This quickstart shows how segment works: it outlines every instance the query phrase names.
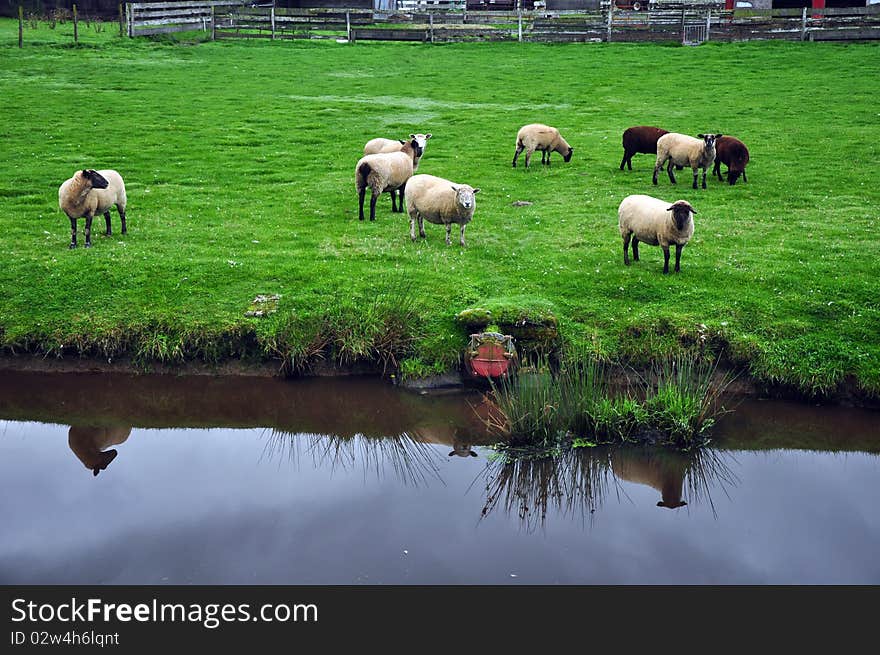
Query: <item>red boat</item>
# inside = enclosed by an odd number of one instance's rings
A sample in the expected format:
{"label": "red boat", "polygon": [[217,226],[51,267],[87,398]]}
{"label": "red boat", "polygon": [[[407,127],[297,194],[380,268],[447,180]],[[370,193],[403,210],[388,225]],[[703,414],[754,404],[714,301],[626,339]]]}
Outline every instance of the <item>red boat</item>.
{"label": "red boat", "polygon": [[497,378],[506,376],[516,364],[517,354],[513,342],[513,337],[495,332],[483,332],[470,335],[470,343],[465,355],[466,366],[471,375],[478,378]]}

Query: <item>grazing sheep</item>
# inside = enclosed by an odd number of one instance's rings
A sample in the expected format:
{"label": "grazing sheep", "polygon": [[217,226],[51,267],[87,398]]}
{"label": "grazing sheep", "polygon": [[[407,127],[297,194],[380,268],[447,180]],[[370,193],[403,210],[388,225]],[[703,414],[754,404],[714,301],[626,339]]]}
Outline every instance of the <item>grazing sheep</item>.
{"label": "grazing sheep", "polygon": [[713,175],[717,175],[720,181],[724,181],[720,169],[721,164],[725,164],[728,168],[727,174],[729,184],[734,185],[740,176],[747,182],[745,168],[749,161],[749,152],[745,144],[740,140],[730,136],[722,136],[716,140],[716,155],[714,166]]}
{"label": "grazing sheep", "polygon": [[[414,138],[402,146],[401,150],[396,152],[365,155],[357,163],[355,170],[356,189],[359,195],[359,220],[364,220],[363,208],[366,188],[370,188],[372,193],[370,203],[370,221],[375,220],[375,207],[378,196],[385,191],[392,191],[392,212],[403,212],[404,190],[408,179],[413,176],[414,160],[422,155],[422,150]],[[395,192],[399,192],[399,209],[395,200]]]}
{"label": "grazing sheep", "polygon": [[450,232],[452,223],[460,224],[460,245],[465,246],[465,227],[472,219],[475,209],[475,195],[481,190],[465,184],[457,184],[449,180],[430,175],[421,174],[412,176],[407,185],[406,194],[407,209],[410,219],[410,234],[412,241],[416,241],[415,226],[417,220],[421,237],[425,239],[424,220],[436,224],[446,225],[446,244],[451,245]]}
{"label": "grazing sheep", "polygon": [[635,126],[627,128],[623,133],[622,138],[622,143],[624,150],[623,158],[620,164],[620,170],[624,170],[625,163],[630,171],[632,170],[631,159],[633,155],[638,153],[649,154],[656,154],[657,150],[657,140],[662,136],[668,133],[668,130],[650,126]]}
{"label": "grazing sheep", "polygon": [[541,124],[531,124],[521,127],[516,138],[516,149],[511,166],[516,167],[517,158],[525,149],[525,167],[529,167],[532,154],[538,149],[542,154],[542,163],[549,166],[552,152],[558,152],[562,155],[565,162],[570,162],[572,155],[573,149],[560,134],[557,128]]}
{"label": "grazing sheep", "polygon": [[91,247],[91,227],[93,216],[103,213],[106,223],[106,235],[111,236],[110,206],[116,205],[120,217],[122,235],[127,233],[125,209],[127,202],[125,187],[122,177],[114,170],[102,170],[84,169],[75,173],[72,177],[61,184],[59,188],[59,206],[71,220],[71,242],[69,248],[77,248],[77,219],[85,216],[85,247]]}
{"label": "grazing sheep", "polygon": [[[382,138],[374,138],[366,143],[364,147],[364,155],[394,152],[400,151],[407,141]],[[420,134],[410,134],[410,139],[415,139],[420,147],[422,152],[414,161],[414,171],[418,170],[420,160],[423,155],[426,148],[426,141],[432,137],[432,133]]]}
{"label": "grazing sheep", "polygon": [[632,240],[633,261],[639,261],[638,245],[640,241],[653,245],[658,245],[664,250],[664,274],[669,273],[669,245],[676,245],[675,272],[679,272],[681,252],[692,236],[694,231],[693,215],[697,213],[686,200],[679,200],[671,205],[666,201],[646,195],[635,194],[625,197],[619,206],[619,230],[623,240],[624,264],[629,266],[628,248]]}
{"label": "grazing sheep", "polygon": [[722,134],[699,134],[697,138],[677,133],[667,133],[659,138],[657,142],[657,157],[653,173],[653,184],[658,185],[658,172],[668,160],[667,171],[672,184],[676,183],[672,169],[673,165],[691,167],[693,172],[693,188],[697,190],[698,169],[702,169],[702,188],[706,190],[706,170],[712,167],[715,159],[715,142]]}

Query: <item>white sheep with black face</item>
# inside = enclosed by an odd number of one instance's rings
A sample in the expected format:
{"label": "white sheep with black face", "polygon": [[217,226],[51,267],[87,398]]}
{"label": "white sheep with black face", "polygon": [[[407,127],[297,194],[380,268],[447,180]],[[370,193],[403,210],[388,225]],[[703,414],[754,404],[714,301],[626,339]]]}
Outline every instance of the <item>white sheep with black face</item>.
{"label": "white sheep with black face", "polygon": [[[396,152],[401,150],[408,141],[383,138],[374,138],[367,142],[364,147],[364,155]],[[413,167],[414,171],[418,170],[419,163],[421,158],[424,154],[426,148],[427,140],[433,137],[431,133],[424,134],[420,133],[416,134],[410,134],[410,139],[416,141],[421,150],[421,154],[415,158]]]}
{"label": "white sheep with black face", "polygon": [[[364,220],[364,200],[367,187],[371,189],[370,210],[370,221],[375,220],[375,207],[379,195],[385,191],[390,191],[392,196],[392,212],[403,212],[405,188],[414,171],[414,161],[422,152],[415,138],[404,144],[401,151],[366,155],[357,162],[355,169],[355,181],[359,199],[359,219]],[[399,194],[399,209],[396,200]]]}
{"label": "white sheep with black face", "polygon": [[446,244],[451,245],[450,233],[452,224],[458,224],[460,228],[460,245],[465,246],[465,228],[473,217],[476,205],[475,196],[481,190],[466,184],[458,184],[447,179],[425,174],[419,174],[411,177],[406,186],[406,199],[407,209],[410,219],[410,234],[412,242],[416,240],[415,226],[418,222],[419,235],[425,239],[424,221],[446,226]]}
{"label": "white sheep with black face", "polygon": [[677,183],[672,170],[673,166],[686,166],[691,168],[693,172],[693,188],[698,189],[698,169],[702,169],[702,188],[707,189],[706,178],[707,169],[711,169],[714,163],[716,155],[715,142],[723,134],[699,134],[697,138],[678,133],[671,132],[661,136],[657,141],[657,156],[653,173],[653,184],[658,185],[658,172],[668,160],[667,173],[672,184]]}
{"label": "white sheep with black face", "polygon": [[111,222],[109,209],[115,204],[120,217],[122,234],[127,234],[126,217],[125,211],[127,199],[124,182],[120,174],[114,170],[82,169],[59,186],[59,207],[70,218],[71,230],[71,249],[77,247],[77,219],[85,216],[85,247],[91,247],[91,224],[95,215],[103,214],[106,222],[106,235],[111,236]]}
{"label": "white sheep with black face", "polygon": [[680,272],[680,259],[682,250],[694,234],[693,215],[697,213],[687,200],[678,200],[673,203],[646,195],[634,194],[623,199],[619,206],[619,231],[623,239],[624,265],[630,265],[628,249],[632,242],[633,260],[639,261],[638,243],[642,242],[662,248],[664,253],[664,274],[669,273],[669,245],[676,245],[675,272]]}

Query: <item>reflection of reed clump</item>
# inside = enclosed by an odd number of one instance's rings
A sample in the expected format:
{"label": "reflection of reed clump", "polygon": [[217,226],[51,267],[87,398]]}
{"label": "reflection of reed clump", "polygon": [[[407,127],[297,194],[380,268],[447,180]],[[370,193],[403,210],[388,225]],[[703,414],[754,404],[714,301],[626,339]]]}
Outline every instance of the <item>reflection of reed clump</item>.
{"label": "reflection of reed clump", "polygon": [[709,490],[719,485],[726,494],[726,485],[737,483],[736,476],[715,450],[705,448],[687,453],[673,452],[661,449],[622,446],[567,450],[558,456],[534,459],[500,457],[484,469],[486,500],[481,515],[485,517],[500,506],[508,514],[516,513],[522,525],[528,530],[544,525],[549,509],[558,512],[565,518],[589,516],[600,507],[607,494],[610,484],[622,480],[652,486],[662,495],[657,507],[677,508],[692,503],[707,502],[715,514]]}
{"label": "reflection of reed clump", "polygon": [[297,464],[310,457],[314,468],[329,466],[333,472],[338,468],[344,471],[360,468],[364,474],[375,474],[378,479],[390,469],[402,483],[417,485],[431,478],[439,479],[438,463],[442,458],[438,451],[407,433],[384,437],[368,437],[358,434],[352,436],[324,435],[309,433],[293,433],[271,430],[263,454],[268,460],[284,457]]}

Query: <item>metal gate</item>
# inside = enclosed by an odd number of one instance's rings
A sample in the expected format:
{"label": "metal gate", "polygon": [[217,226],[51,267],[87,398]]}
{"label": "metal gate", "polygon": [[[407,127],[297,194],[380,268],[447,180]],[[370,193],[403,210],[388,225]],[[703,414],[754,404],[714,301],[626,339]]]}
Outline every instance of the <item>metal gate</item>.
{"label": "metal gate", "polygon": [[705,23],[695,24],[688,24],[684,25],[682,45],[698,45],[708,40],[709,22],[708,17]]}

